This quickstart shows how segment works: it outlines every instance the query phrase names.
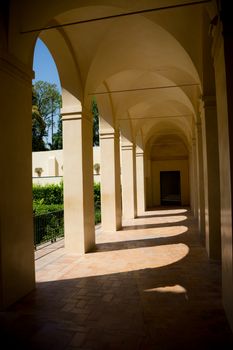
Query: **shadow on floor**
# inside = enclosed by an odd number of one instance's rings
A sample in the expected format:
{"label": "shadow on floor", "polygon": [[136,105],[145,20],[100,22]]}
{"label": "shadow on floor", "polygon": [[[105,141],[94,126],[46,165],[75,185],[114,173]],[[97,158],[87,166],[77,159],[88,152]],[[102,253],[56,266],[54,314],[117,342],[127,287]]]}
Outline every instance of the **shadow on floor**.
{"label": "shadow on floor", "polygon": [[11,345],[21,349],[65,350],[78,349],[131,349],[135,350],[158,349],[222,349],[227,350],[233,347],[233,338],[222,307],[220,285],[220,264],[213,262],[209,264],[206,253],[199,247],[192,247],[189,254],[184,258],[176,263],[158,268],[149,268],[126,272],[78,278],[61,279],[37,284],[37,289],[4,312],[0,312],[0,322],[2,337],[7,343],[6,349]]}
{"label": "shadow on floor", "polygon": [[158,246],[172,244],[177,244],[178,242],[182,242],[183,244],[183,238],[185,238],[185,233],[179,233],[179,239],[177,234],[173,237],[164,237],[152,238],[142,239],[134,240],[136,239],[130,240],[113,242],[101,243],[97,243],[95,247],[90,253],[96,252],[111,251],[130,249]]}
{"label": "shadow on floor", "polygon": [[[46,265],[39,273],[44,273],[44,282],[38,282],[35,290],[6,310],[0,313],[0,331],[2,344],[6,342],[5,349],[13,348],[28,350],[73,350],[77,349],[116,350],[192,350],[233,349],[233,337],[222,306],[221,297],[221,265],[217,262],[208,260],[206,251],[200,244],[199,239],[194,227],[188,226],[187,232],[171,237],[165,237],[129,240],[125,242],[105,242],[97,245],[97,251],[103,254],[90,253],[81,258],[65,255],[56,258],[50,266]],[[168,263],[171,252],[167,249],[171,244],[175,252],[179,251],[181,245],[188,247],[187,253],[172,263]],[[137,269],[138,261],[134,265],[130,249],[141,248],[140,258],[146,267]],[[115,263],[115,270],[120,271],[119,265],[123,264],[124,272],[108,272]],[[161,262],[161,266],[149,268],[151,260]],[[144,249],[156,246],[164,247],[160,255],[156,249]],[[124,249],[129,249],[128,254],[121,255]],[[83,277],[77,277],[81,270]]]}

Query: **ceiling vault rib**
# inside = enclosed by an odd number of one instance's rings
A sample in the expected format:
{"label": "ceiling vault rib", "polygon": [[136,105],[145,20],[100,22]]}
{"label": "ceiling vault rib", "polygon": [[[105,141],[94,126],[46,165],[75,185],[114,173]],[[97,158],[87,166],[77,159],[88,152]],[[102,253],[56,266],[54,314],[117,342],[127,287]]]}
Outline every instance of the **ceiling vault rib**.
{"label": "ceiling vault rib", "polygon": [[118,90],[106,91],[100,92],[90,93],[87,95],[99,95],[115,93],[133,92],[136,91],[152,90],[161,89],[173,88],[182,87],[197,86],[201,85],[198,83],[187,83],[182,84],[173,85],[161,86],[150,87],[138,88],[128,89]]}
{"label": "ceiling vault rib", "polygon": [[36,32],[39,32],[43,30],[49,30],[58,28],[63,27],[65,27],[87,23],[106,20],[116,18],[128,16],[136,15],[144,13],[148,13],[158,11],[166,10],[184,7],[186,6],[197,5],[201,5],[209,2],[212,0],[202,0],[198,1],[195,1],[177,4],[175,5],[170,5],[162,7],[145,9],[129,12],[106,16],[102,17],[94,18],[83,20],[66,23],[62,24],[58,24],[44,27],[36,28],[28,30],[24,30],[20,31],[20,34],[24,34]]}
{"label": "ceiling vault rib", "polygon": [[118,120],[135,120],[148,119],[165,118],[183,117],[189,117],[193,115],[191,114],[181,114],[177,115],[172,115],[150,116],[146,117],[148,116],[142,117],[144,116],[136,117],[122,118],[118,118]]}

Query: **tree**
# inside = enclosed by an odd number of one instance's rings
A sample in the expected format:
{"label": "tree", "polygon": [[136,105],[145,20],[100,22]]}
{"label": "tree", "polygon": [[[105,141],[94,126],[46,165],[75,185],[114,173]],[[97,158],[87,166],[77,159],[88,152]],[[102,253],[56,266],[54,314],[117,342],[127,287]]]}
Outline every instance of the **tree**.
{"label": "tree", "polygon": [[[37,81],[33,86],[33,98],[32,96],[33,110],[32,116],[33,122],[33,151],[42,151],[47,149],[44,140],[45,137],[47,137],[47,145],[51,150],[62,149],[63,144],[62,141],[62,122],[60,114],[61,100],[61,96],[56,85],[47,82],[41,81]],[[95,99],[92,102],[93,128],[93,146],[99,146],[99,113],[97,103]],[[48,135],[51,127],[51,137]],[[54,127],[58,127],[55,133],[54,131]]]}
{"label": "tree", "polygon": [[93,146],[99,146],[99,113],[97,103],[95,99],[93,99],[92,104],[93,123]]}
{"label": "tree", "polygon": [[50,148],[55,150],[58,149],[62,149],[63,145],[62,138],[62,120],[60,115],[59,117],[58,128],[56,133],[53,134],[53,138],[52,143],[50,146]]}
{"label": "tree", "polygon": [[37,100],[34,88],[32,91],[32,151],[42,151],[46,150],[45,144],[43,140],[46,135],[46,125],[40,114],[38,110],[37,104]]}
{"label": "tree", "polygon": [[[54,127],[56,126],[56,122],[58,122],[58,118],[60,114],[61,100],[61,96],[56,84],[52,84],[48,82],[42,81],[37,81],[34,85],[34,89],[37,109],[46,126],[46,130],[47,142],[48,145],[53,148],[53,143]],[[48,141],[51,140],[51,142]],[[51,128],[51,133],[50,131]]]}

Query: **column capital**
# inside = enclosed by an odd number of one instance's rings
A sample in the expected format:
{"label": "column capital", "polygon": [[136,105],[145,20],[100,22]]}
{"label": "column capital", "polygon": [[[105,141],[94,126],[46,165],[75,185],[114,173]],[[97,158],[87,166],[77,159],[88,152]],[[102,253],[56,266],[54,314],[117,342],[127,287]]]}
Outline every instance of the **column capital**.
{"label": "column capital", "polygon": [[135,146],[133,143],[131,144],[125,144],[121,145],[121,147],[122,151],[133,150],[134,150]]}
{"label": "column capital", "polygon": [[136,157],[143,157],[144,156],[144,152],[142,150],[140,151],[136,151]]}
{"label": "column capital", "polygon": [[79,110],[73,106],[67,106],[69,107],[62,108],[61,111],[62,121],[65,122],[63,121],[81,120],[85,119],[86,120],[91,124],[92,124],[92,120],[90,119],[89,115],[85,114],[84,112]]}
{"label": "column capital", "polygon": [[65,112],[62,108],[61,110],[61,114],[63,123],[64,121],[73,120],[78,120],[82,119],[82,112],[78,111],[70,111],[72,110],[68,111],[66,108]]}
{"label": "column capital", "polygon": [[101,132],[99,134],[99,138],[102,139],[110,139],[119,138],[119,131],[117,130],[110,130],[112,131],[107,132],[109,131]]}
{"label": "column capital", "polygon": [[26,85],[30,86],[31,89],[32,80],[34,77],[34,71],[32,70],[22,62],[18,60],[15,56],[8,54],[5,53],[0,50],[0,70],[8,74],[24,83]]}

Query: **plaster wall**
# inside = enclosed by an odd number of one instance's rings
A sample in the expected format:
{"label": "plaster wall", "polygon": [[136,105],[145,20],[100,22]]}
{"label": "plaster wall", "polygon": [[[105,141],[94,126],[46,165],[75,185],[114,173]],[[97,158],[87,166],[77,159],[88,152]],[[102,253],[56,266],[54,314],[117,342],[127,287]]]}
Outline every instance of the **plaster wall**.
{"label": "plaster wall", "polygon": [[[50,151],[32,152],[32,165],[33,183],[44,185],[45,184],[60,183],[63,176],[63,150],[54,150]],[[95,163],[100,163],[100,147],[96,145],[93,149],[93,167]],[[100,174],[96,174],[93,168],[93,174],[95,182],[100,182]],[[35,171],[36,168],[41,168],[43,169],[42,173],[40,177],[38,175]]]}

